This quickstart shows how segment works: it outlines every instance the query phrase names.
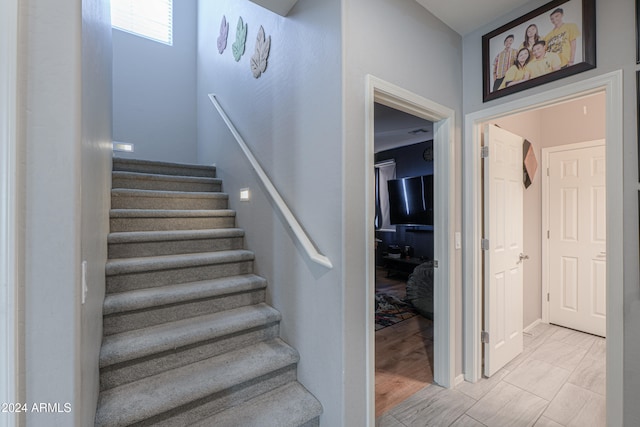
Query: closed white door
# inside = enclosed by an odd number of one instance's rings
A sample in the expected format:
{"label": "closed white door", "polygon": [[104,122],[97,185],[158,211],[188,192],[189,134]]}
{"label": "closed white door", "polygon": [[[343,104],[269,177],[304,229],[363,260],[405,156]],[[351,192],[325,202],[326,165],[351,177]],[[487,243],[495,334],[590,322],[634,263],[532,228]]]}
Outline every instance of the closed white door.
{"label": "closed white door", "polygon": [[485,127],[484,143],[490,152],[484,161],[484,215],[485,239],[489,240],[485,248],[484,311],[484,328],[488,335],[488,341],[484,345],[484,374],[489,377],[522,352],[523,346],[523,244],[523,138],[495,126],[489,125]]}
{"label": "closed white door", "polygon": [[549,153],[549,262],[549,319],[552,323],[605,337],[606,332],[606,190],[605,147],[603,140],[601,145]]}

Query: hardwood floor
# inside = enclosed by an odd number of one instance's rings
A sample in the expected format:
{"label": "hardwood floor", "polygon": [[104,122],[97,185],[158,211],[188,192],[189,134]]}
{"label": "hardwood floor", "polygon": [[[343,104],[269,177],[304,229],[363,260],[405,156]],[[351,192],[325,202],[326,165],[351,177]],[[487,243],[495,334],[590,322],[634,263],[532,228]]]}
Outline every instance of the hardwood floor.
{"label": "hardwood floor", "polygon": [[[432,383],[433,379],[433,321],[418,315],[409,319],[377,331],[375,335],[375,382],[376,418],[385,413],[424,387]],[[391,294],[400,299],[405,299],[406,282],[400,277],[386,277],[386,271],[380,268],[376,273],[376,290]]]}

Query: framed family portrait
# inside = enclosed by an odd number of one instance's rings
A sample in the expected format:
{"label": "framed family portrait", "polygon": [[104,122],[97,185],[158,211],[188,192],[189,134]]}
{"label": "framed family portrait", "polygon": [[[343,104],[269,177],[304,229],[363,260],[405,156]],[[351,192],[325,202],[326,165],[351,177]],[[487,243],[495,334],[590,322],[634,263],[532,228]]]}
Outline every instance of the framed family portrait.
{"label": "framed family portrait", "polygon": [[591,69],[596,68],[595,0],[554,0],[494,30],[482,37],[483,97],[484,102]]}

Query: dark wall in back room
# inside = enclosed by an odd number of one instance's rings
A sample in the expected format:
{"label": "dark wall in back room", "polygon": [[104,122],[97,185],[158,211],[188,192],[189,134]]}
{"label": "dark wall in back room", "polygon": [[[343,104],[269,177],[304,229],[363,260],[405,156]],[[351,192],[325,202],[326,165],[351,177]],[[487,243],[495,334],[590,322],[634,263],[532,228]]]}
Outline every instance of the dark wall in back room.
{"label": "dark wall in back room", "polygon": [[[386,252],[389,245],[398,245],[402,247],[406,245],[412,246],[414,250],[414,257],[423,257],[427,259],[433,259],[433,228],[429,226],[405,226],[397,225],[396,232],[376,231],[376,238],[383,240],[378,244],[376,252],[376,265],[384,266],[383,252]],[[401,178],[433,174],[433,161],[425,161],[423,155],[426,148],[433,148],[433,140],[427,141],[381,152],[375,154],[375,163],[393,159],[396,163],[396,177]]]}

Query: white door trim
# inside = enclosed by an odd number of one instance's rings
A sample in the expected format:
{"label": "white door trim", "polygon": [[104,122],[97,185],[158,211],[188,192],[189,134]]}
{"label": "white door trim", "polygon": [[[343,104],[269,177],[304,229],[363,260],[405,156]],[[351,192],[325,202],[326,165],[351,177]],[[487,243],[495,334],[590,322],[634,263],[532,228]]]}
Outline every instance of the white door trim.
{"label": "white door trim", "polygon": [[480,378],[481,359],[480,342],[481,320],[481,264],[480,233],[481,229],[480,164],[480,133],[482,123],[497,118],[553,104],[585,95],[605,91],[606,97],[607,233],[607,250],[608,256],[607,281],[610,285],[607,290],[607,389],[607,425],[611,427],[622,426],[623,404],[623,194],[623,93],[622,69],[598,76],[478,111],[465,115],[463,154],[463,273],[464,348],[463,361],[465,380],[475,382]]}
{"label": "white door trim", "polygon": [[542,306],[542,322],[549,323],[549,316],[550,304],[546,297],[549,292],[549,241],[547,237],[547,230],[549,230],[549,178],[545,171],[549,168],[549,156],[551,153],[606,145],[605,139],[598,140],[569,144],[552,147],[542,148],[541,152],[542,180],[542,232],[541,236],[542,242],[542,274],[541,278],[542,282],[542,292],[541,296]]}
{"label": "white door trim", "polygon": [[366,103],[365,186],[367,201],[367,223],[368,231],[366,239],[367,257],[366,271],[367,283],[367,352],[368,392],[369,418],[375,410],[375,339],[374,316],[375,276],[374,229],[374,103],[377,102],[385,105],[434,122],[434,238],[434,258],[440,262],[434,276],[434,381],[445,387],[454,387],[455,363],[455,301],[453,253],[454,223],[452,219],[455,205],[453,194],[455,186],[454,141],[455,111],[371,75],[366,76]]}
{"label": "white door trim", "polygon": [[[17,266],[18,250],[16,231],[19,229],[16,208],[18,198],[17,171],[17,87],[18,83],[17,72],[18,50],[18,0],[8,0],[0,2],[0,217],[0,290],[0,402],[18,402],[18,373],[19,369],[18,356],[18,326],[18,270]],[[16,414],[10,412],[0,415],[0,427],[16,426],[18,421]]]}

